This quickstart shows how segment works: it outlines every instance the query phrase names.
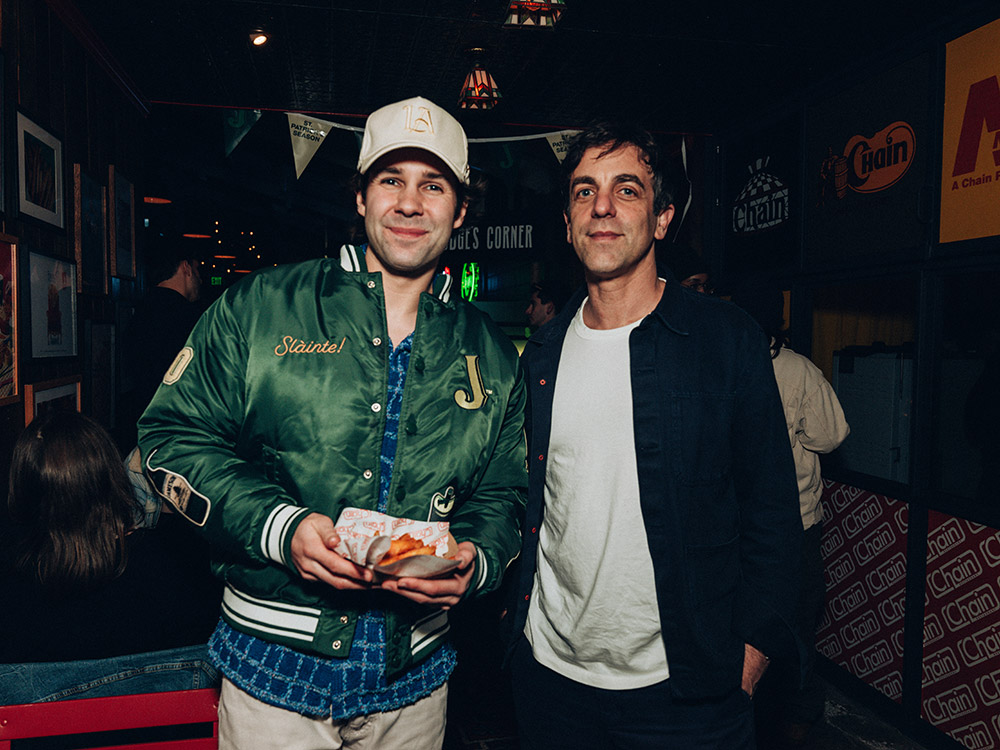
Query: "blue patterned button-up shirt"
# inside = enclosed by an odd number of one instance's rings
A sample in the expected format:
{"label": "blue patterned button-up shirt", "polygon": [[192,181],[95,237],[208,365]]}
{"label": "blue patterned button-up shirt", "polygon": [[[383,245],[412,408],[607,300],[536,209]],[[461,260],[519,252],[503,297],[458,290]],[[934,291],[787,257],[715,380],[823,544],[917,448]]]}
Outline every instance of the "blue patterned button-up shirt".
{"label": "blue patterned button-up shirt", "polygon": [[[282,645],[274,644],[236,630],[221,620],[209,642],[209,651],[217,667],[236,686],[263,702],[310,716],[340,719],[397,709],[427,696],[448,679],[456,663],[456,653],[451,645],[446,644],[407,673],[390,684],[385,675],[386,626],[381,610],[368,610],[359,619],[347,659],[331,659],[304,654]],[[381,450],[380,495],[378,511],[386,512],[398,437],[398,430],[403,391],[412,345],[412,333],[390,353],[389,379],[385,430]]]}

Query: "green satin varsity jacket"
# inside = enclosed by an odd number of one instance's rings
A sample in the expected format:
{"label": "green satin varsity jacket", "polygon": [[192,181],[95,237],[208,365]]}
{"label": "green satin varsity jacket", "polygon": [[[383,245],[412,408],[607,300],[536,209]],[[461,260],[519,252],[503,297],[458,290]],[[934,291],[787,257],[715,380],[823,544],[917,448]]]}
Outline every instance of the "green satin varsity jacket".
{"label": "green satin varsity jacket", "polygon": [[[299,522],[312,511],[336,519],[346,506],[376,509],[387,390],[389,346],[380,273],[366,273],[360,249],[345,245],[340,260],[313,261],[262,271],[231,287],[201,318],[139,423],[140,445],[147,475],[160,494],[203,531],[211,544],[214,570],[226,581],[222,615],[236,629],[306,652],[332,657],[347,657],[359,613],[374,605],[386,611],[389,676],[405,671],[437,647],[448,629],[447,611],[430,609],[391,594],[345,592],[302,579],[293,567],[289,545]],[[520,546],[519,524],[526,490],[526,459],[523,426],[525,389],[515,347],[488,317],[452,293],[450,277],[439,276],[432,292],[421,295],[400,417],[398,442],[387,513],[422,520],[448,520],[455,540],[472,542],[478,551],[469,595],[495,589]]]}

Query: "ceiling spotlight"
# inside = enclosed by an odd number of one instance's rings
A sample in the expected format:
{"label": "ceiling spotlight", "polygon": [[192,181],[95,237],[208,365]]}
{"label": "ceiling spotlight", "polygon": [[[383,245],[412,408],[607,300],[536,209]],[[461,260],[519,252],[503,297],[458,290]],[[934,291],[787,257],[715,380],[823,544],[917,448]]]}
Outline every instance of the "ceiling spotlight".
{"label": "ceiling spotlight", "polygon": [[267,44],[270,39],[270,35],[262,28],[256,28],[250,32],[249,39],[251,44],[256,47],[261,47]]}

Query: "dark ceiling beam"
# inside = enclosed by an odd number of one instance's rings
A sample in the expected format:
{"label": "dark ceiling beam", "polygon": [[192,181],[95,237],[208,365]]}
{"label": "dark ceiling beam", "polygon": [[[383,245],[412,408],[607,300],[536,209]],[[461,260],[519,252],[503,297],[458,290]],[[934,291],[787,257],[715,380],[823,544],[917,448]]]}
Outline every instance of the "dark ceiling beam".
{"label": "dark ceiling beam", "polygon": [[150,103],[142,94],[136,85],[117,61],[77,7],[71,0],[46,0],[46,4],[76,38],[91,56],[125,95],[129,102],[139,110],[144,117],[148,116],[150,111]]}

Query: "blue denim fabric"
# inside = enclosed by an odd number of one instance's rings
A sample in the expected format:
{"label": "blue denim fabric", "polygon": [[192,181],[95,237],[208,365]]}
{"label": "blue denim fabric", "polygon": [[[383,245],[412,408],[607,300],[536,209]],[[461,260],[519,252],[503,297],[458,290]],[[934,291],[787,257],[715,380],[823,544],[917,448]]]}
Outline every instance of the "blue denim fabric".
{"label": "blue denim fabric", "polygon": [[219,684],[219,672],[210,664],[206,644],[92,660],[11,664],[0,664],[0,705],[9,705],[192,689],[210,687]]}
{"label": "blue denim fabric", "polygon": [[125,460],[127,474],[136,502],[134,512],[136,528],[154,528],[157,524],[162,506],[162,500],[156,493],[143,471],[141,459],[137,446],[129,454]]}

